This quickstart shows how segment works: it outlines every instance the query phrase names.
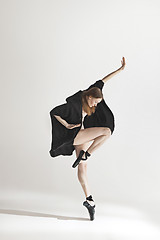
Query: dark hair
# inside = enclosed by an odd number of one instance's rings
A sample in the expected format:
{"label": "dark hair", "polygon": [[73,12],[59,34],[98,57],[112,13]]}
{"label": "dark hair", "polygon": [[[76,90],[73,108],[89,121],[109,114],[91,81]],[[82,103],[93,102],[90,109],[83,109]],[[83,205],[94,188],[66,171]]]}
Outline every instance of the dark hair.
{"label": "dark hair", "polygon": [[89,116],[93,113],[95,112],[96,108],[95,106],[91,107],[88,105],[86,97],[88,96],[88,97],[90,96],[94,98],[102,98],[103,100],[103,94],[100,88],[96,87],[94,87],[90,88],[87,92],[87,90],[82,91],[82,106],[84,110]]}

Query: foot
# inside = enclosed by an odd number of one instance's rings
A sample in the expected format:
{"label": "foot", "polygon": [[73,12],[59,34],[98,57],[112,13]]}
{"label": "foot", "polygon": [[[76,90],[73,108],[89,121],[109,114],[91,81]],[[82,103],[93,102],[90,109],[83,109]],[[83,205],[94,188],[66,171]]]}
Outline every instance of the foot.
{"label": "foot", "polygon": [[91,156],[91,153],[87,151],[85,153],[85,158],[87,158]]}
{"label": "foot", "polygon": [[80,163],[83,161],[85,160],[83,159],[87,160],[85,151],[82,157],[83,160],[80,161]]}
{"label": "foot", "polygon": [[83,202],[83,204],[88,210],[90,216],[90,220],[94,220],[95,210],[95,206],[94,201],[92,197],[92,195],[91,195],[87,197],[86,196],[86,201]]}
{"label": "foot", "polygon": [[95,205],[94,201],[92,197],[92,195],[88,195],[90,196],[86,197],[86,201],[88,201],[88,203],[92,206],[93,206]]}
{"label": "foot", "polygon": [[89,201],[84,201],[83,204],[87,209],[89,213],[90,219],[90,220],[94,220],[95,210],[95,206],[96,205],[92,206],[87,202]]}
{"label": "foot", "polygon": [[91,156],[91,154],[87,151],[85,152],[84,153],[82,157],[83,160],[80,161],[80,163],[83,161],[89,159],[87,158]]}
{"label": "foot", "polygon": [[95,202],[93,201],[85,200],[92,206],[96,205],[95,204]]}
{"label": "foot", "polygon": [[85,152],[82,150],[81,150],[78,157],[74,163],[73,163],[72,167],[74,168],[79,164],[81,160],[87,160],[81,156],[83,156]]}

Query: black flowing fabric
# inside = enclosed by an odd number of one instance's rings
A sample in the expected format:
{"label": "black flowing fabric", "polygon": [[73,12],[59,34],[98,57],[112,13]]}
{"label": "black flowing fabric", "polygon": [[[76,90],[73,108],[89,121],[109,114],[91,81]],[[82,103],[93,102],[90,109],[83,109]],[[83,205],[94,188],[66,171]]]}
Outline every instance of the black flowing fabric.
{"label": "black flowing fabric", "polygon": [[[72,155],[75,148],[73,144],[74,139],[80,130],[82,126],[71,129],[68,129],[64,126],[56,119],[54,115],[58,115],[59,116],[70,124],[82,124],[82,101],[81,96],[83,91],[79,89],[79,91],[72,95],[66,98],[66,103],[57,106],[50,111],[51,122],[52,126],[52,138],[51,149],[49,152],[51,157],[55,157],[59,155]],[[97,127],[106,127],[110,128],[112,135],[114,130],[115,125],[114,116],[112,112],[106,103],[104,99],[99,103],[98,102],[95,112],[91,116],[86,115],[83,122],[84,128]],[[98,87],[102,91],[104,84],[103,80],[99,80],[84,90],[88,90],[93,87]]]}

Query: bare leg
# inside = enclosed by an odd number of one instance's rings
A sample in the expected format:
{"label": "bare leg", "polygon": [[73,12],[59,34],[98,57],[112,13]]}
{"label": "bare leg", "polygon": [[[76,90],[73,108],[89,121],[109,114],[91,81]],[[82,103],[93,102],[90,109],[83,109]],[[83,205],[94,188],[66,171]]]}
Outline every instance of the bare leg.
{"label": "bare leg", "polygon": [[98,148],[110,137],[111,133],[109,131],[107,135],[103,135],[96,138],[94,140],[90,147],[87,149],[88,153],[90,153],[90,154],[96,150]]}
{"label": "bare leg", "polygon": [[[76,146],[77,145],[81,145],[91,140],[94,140],[92,144],[87,150],[90,154],[98,148],[103,144],[105,140],[111,136],[111,130],[109,128],[101,127],[92,127],[94,128],[89,128],[80,130],[77,135],[75,139],[73,144]],[[82,157],[84,158],[85,157],[85,153]],[[81,149],[85,150],[82,148],[81,148]]]}
{"label": "bare leg", "polygon": [[[85,196],[87,197],[92,194],[91,193],[88,182],[87,173],[87,162],[88,160],[84,161],[83,161],[79,163],[78,168],[78,179],[83,189]],[[75,147],[77,158],[79,154],[79,153],[82,148],[83,148],[85,152],[86,150],[91,143],[89,142],[84,144],[78,145],[76,145]],[[92,201],[86,200],[92,205],[96,204]]]}
{"label": "bare leg", "polygon": [[111,130],[109,128],[105,127],[90,127],[92,128],[81,129],[76,136],[74,140],[73,145],[78,145],[83,144],[95,139],[96,138],[102,135],[108,135],[108,132],[112,133],[111,132]]}
{"label": "bare leg", "polygon": [[[111,131],[109,128],[103,127],[92,127],[94,128],[89,128],[80,130],[77,135],[75,139],[74,140],[74,144],[76,152],[77,159],[79,155],[79,153],[82,150],[86,151],[86,150],[90,153],[91,153],[101,145],[102,145],[105,140],[111,135]],[[92,195],[91,194],[88,183],[87,174],[87,162],[88,160],[84,161],[80,161],[79,165],[78,166],[78,178],[80,182],[86,197],[90,195]],[[96,204],[92,201],[86,200],[92,205]],[[89,148],[90,143],[93,139],[93,142]],[[86,156],[81,156],[84,157]]]}

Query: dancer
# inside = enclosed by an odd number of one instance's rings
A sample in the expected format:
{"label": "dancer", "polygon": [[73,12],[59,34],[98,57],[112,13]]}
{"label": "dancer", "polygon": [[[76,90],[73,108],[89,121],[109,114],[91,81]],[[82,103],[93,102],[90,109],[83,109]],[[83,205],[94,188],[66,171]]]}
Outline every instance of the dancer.
{"label": "dancer", "polygon": [[83,204],[88,210],[90,216],[90,220],[94,220],[95,210],[95,201],[94,201],[89,188],[87,176],[87,162],[91,157],[93,152],[101,146],[112,134],[114,130],[115,125],[114,116],[112,112],[105,102],[102,91],[104,84],[112,77],[124,69],[125,65],[125,58],[123,57],[121,61],[122,66],[115,71],[109,74],[102,79],[97,81],[86,89],[82,91],[80,90],[71,96],[67,97],[66,100],[67,103],[62,104],[53,108],[50,112],[52,127],[52,138],[51,149],[49,152],[51,157],[55,157],[59,155],[72,155],[75,149],[76,155],[76,159],[72,166],[74,168],[78,166],[78,178],[83,189],[86,199]]}

